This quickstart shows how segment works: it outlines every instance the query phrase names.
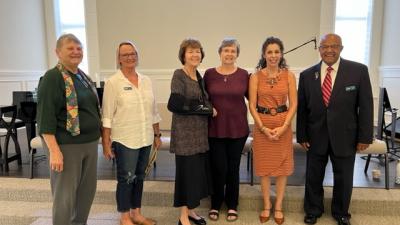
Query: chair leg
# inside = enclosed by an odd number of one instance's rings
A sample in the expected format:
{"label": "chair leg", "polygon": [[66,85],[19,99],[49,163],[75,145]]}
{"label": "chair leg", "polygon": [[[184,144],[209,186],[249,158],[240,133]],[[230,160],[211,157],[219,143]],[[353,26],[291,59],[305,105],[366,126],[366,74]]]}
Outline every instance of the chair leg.
{"label": "chair leg", "polygon": [[250,152],[249,151],[250,155],[250,168],[251,178],[250,178],[251,180],[250,185],[253,186],[254,184],[254,175],[253,171],[254,173],[253,169],[254,171],[253,166],[253,153],[252,148]]}
{"label": "chair leg", "polygon": [[17,136],[17,134],[16,132],[14,137],[12,137],[12,138],[14,142],[15,150],[17,158],[18,164],[18,165],[22,165],[22,162],[21,151]]}
{"label": "chair leg", "polygon": [[3,153],[2,155],[1,141],[1,137],[0,140],[0,170],[3,171],[3,166],[2,157]]}
{"label": "chair leg", "polygon": [[8,172],[9,170],[9,164],[8,166],[9,161],[8,154],[8,150],[10,138],[11,137],[7,135],[5,139],[5,144],[4,142],[5,147],[4,152],[4,157],[3,155],[4,159],[5,167],[5,172]]}
{"label": "chair leg", "polygon": [[388,191],[389,189],[389,166],[388,161],[389,161],[387,152],[385,155],[384,153],[385,159],[385,187]]}
{"label": "chair leg", "polygon": [[367,174],[370,161],[371,157],[371,154],[368,154],[366,161],[365,168],[364,169],[364,173]]}
{"label": "chair leg", "polygon": [[250,153],[251,155],[250,150],[247,154],[247,171],[249,171],[250,165]]}
{"label": "chair leg", "polygon": [[0,140],[0,170],[3,171],[3,157],[1,145],[1,138]]}
{"label": "chair leg", "polygon": [[29,164],[30,168],[30,179],[33,179],[33,171],[34,155],[34,149],[30,149],[30,166]]}

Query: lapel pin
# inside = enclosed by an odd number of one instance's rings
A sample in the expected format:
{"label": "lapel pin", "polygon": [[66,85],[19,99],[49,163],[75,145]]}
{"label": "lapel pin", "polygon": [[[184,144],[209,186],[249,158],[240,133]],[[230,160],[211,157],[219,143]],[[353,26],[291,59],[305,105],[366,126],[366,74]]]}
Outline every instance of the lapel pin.
{"label": "lapel pin", "polygon": [[320,75],[319,72],[315,72],[314,76],[315,74],[315,80],[317,80],[318,79]]}

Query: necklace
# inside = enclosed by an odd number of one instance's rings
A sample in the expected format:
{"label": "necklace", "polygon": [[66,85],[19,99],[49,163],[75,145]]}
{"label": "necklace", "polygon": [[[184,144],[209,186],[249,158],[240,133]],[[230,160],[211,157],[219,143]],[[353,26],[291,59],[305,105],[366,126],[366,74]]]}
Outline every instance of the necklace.
{"label": "necklace", "polygon": [[218,73],[223,76],[223,81],[226,83],[228,81],[228,77],[234,73],[234,70],[235,72],[237,68],[235,67],[232,69],[223,69],[223,67],[221,66],[217,68],[216,69],[217,73]]}
{"label": "necklace", "polygon": [[186,74],[187,75],[193,80],[194,80],[198,81],[197,80],[196,72],[194,72],[194,74],[189,73],[189,71],[184,67],[183,66],[183,70]]}
{"label": "necklace", "polygon": [[267,79],[266,80],[267,84],[269,84],[271,89],[278,83],[279,80],[280,82],[280,72],[281,72],[279,68],[278,72],[277,72],[272,75],[269,74],[268,70],[266,70],[267,75]]}

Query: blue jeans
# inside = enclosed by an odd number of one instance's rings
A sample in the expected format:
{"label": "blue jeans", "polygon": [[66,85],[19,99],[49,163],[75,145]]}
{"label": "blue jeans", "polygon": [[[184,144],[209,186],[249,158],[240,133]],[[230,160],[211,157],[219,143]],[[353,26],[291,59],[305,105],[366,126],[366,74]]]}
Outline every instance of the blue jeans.
{"label": "blue jeans", "polygon": [[116,191],[117,209],[120,212],[126,212],[132,209],[141,208],[141,204],[143,188],[143,183],[145,176],[145,170],[148,163],[151,146],[147,146],[137,149],[132,149],[127,147],[122,144],[117,142],[113,142],[112,146],[115,153],[117,166],[117,189]]}

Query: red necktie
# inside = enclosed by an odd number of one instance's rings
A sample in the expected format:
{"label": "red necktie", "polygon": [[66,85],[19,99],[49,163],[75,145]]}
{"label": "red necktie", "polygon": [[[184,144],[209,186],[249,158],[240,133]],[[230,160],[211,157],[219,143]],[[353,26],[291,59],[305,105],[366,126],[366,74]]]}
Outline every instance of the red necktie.
{"label": "red necktie", "polygon": [[332,86],[331,72],[333,69],[333,68],[329,66],[327,69],[327,72],[324,80],[322,86],[322,94],[325,105],[328,106],[331,94]]}

